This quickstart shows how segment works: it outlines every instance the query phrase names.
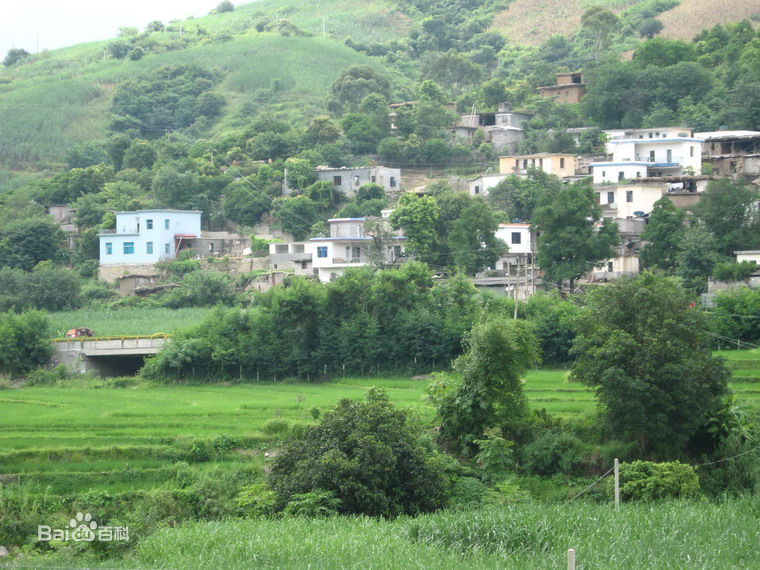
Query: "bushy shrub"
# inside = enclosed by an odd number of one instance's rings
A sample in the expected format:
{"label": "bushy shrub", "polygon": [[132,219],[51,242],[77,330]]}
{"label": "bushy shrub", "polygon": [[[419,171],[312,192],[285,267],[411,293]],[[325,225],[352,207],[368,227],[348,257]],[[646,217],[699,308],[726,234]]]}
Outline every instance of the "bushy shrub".
{"label": "bushy shrub", "polygon": [[475,477],[459,477],[453,483],[447,505],[454,508],[469,508],[476,507],[481,505],[489,488],[479,479]]}
{"label": "bushy shrub", "polygon": [[254,483],[243,487],[235,498],[235,502],[244,515],[253,517],[268,516],[274,514],[276,510],[276,494],[264,483]]}
{"label": "bushy shrub", "polygon": [[[700,485],[699,480],[692,466],[678,462],[657,463],[646,461],[634,461],[633,463],[620,463],[620,498],[625,501],[634,500],[651,501],[672,498],[697,498],[700,494]],[[607,487],[611,489],[614,482],[610,480]]]}
{"label": "bushy shrub", "polygon": [[433,511],[442,506],[446,499],[448,483],[443,471],[432,454],[419,444],[417,431],[409,424],[406,412],[395,409],[382,391],[371,389],[366,402],[343,400],[331,411],[325,414],[319,425],[308,428],[302,437],[289,444],[274,460],[269,476],[270,485],[277,495],[279,508],[283,508],[298,494],[317,492],[332,492],[341,503],[336,507],[341,513],[364,514],[375,516],[390,516]]}
{"label": "bushy shrub", "polygon": [[540,475],[551,475],[557,473],[576,474],[583,463],[583,445],[579,439],[572,434],[560,431],[547,430],[521,450],[522,468],[529,473]]}
{"label": "bushy shrub", "polygon": [[341,502],[334,492],[330,491],[317,490],[306,493],[294,494],[290,499],[284,510],[285,514],[298,516],[317,517],[328,516],[338,514]]}
{"label": "bushy shrub", "polygon": [[753,262],[744,261],[740,263],[732,262],[726,262],[718,263],[714,266],[712,274],[714,279],[722,281],[743,281],[749,278],[752,273],[756,271],[760,271],[760,267]]}
{"label": "bushy shrub", "polygon": [[274,418],[266,421],[262,427],[262,433],[263,431],[266,435],[284,437],[291,431],[291,425],[289,421],[284,419],[278,419]]}

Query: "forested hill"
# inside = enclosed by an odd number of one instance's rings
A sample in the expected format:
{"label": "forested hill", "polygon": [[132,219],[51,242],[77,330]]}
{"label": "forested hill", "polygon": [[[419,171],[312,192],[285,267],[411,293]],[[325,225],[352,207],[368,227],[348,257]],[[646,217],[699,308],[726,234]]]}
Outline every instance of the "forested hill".
{"label": "forested hill", "polygon": [[[672,10],[682,10],[699,0],[648,0],[627,3],[601,1],[611,8],[584,20],[584,13],[597,9],[580,2],[567,2],[569,13],[559,28],[556,17],[544,17],[551,2],[529,0],[367,0],[362,2],[289,0],[264,0],[235,7],[223,2],[207,16],[183,21],[153,22],[144,30],[123,28],[115,39],[36,54],[9,52],[0,71],[0,167],[27,170],[57,170],[60,163],[78,164],[69,157],[73,149],[107,139],[115,133],[129,131],[145,138],[182,132],[195,139],[216,140],[238,134],[254,118],[267,115],[304,127],[313,116],[340,111],[340,101],[327,106],[335,80],[350,65],[368,65],[388,82],[383,94],[389,102],[415,99],[420,80],[431,79],[444,87],[444,95],[464,107],[491,105],[494,94],[519,104],[528,102],[537,85],[552,82],[555,71],[587,67],[603,58],[613,60],[636,47],[643,38],[656,34]],[[194,86],[183,85],[181,77],[169,85],[155,80],[168,66],[192,65]],[[753,16],[751,0],[738,0],[719,12],[725,18]],[[344,92],[345,98],[367,94],[361,90]],[[164,100],[143,95],[163,90]],[[613,23],[603,19],[613,13]]]}

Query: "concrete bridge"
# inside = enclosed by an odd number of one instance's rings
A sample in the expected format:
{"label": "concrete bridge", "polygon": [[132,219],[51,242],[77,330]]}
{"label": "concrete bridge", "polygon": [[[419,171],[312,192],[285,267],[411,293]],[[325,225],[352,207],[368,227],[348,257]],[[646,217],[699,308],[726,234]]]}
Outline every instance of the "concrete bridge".
{"label": "concrete bridge", "polygon": [[52,356],[53,364],[62,364],[79,373],[91,372],[101,376],[125,376],[135,374],[144,363],[146,357],[157,354],[165,344],[170,341],[169,335],[161,333],[156,335],[144,336],[87,337],[56,339],[52,341],[54,351]]}

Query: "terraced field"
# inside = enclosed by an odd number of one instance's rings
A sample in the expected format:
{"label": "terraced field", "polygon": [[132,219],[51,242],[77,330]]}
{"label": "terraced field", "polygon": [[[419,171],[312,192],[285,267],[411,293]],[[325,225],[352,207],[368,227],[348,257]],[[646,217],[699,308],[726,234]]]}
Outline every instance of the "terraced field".
{"label": "terraced field", "polygon": [[[312,409],[327,410],[342,398],[363,398],[369,386],[382,386],[396,405],[413,411],[423,423],[432,424],[435,412],[425,396],[426,379],[394,378],[345,378],[322,384],[271,384],[109,387],[105,382],[76,387],[30,387],[0,392],[0,483],[23,483],[29,493],[71,494],[87,490],[115,492],[159,487],[174,476],[177,461],[193,461],[193,443],[200,442],[210,450],[222,450],[209,460],[193,464],[193,469],[262,469],[264,452],[301,425],[313,423]],[[568,380],[567,370],[541,370],[529,371],[524,386],[532,409],[544,409],[558,417],[571,418],[592,411],[596,403],[592,389]],[[756,351],[728,351],[721,354],[727,358],[734,372],[733,388],[741,404],[755,412],[760,411],[760,353]]]}

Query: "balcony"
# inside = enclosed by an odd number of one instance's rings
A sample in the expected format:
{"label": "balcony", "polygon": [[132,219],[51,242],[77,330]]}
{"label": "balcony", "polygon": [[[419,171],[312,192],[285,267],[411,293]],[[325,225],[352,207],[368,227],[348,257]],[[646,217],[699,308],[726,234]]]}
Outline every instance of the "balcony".
{"label": "balcony", "polygon": [[347,258],[334,257],[332,260],[333,264],[339,265],[348,264],[367,264],[370,260],[366,257],[353,257],[346,259]]}

